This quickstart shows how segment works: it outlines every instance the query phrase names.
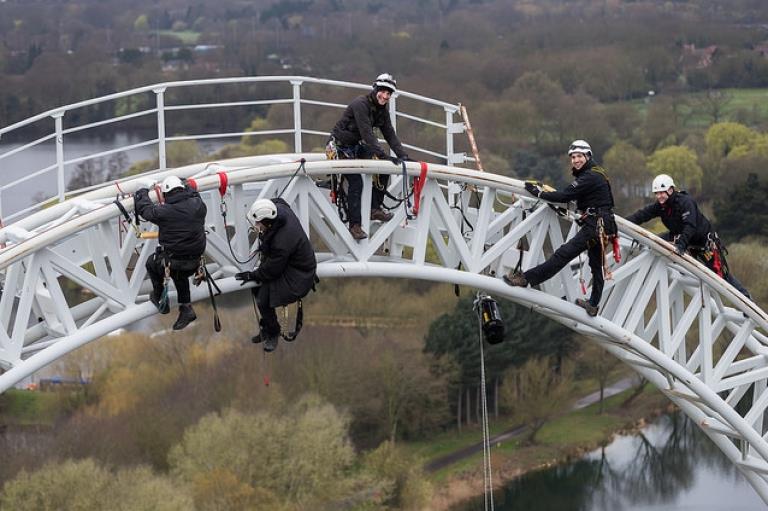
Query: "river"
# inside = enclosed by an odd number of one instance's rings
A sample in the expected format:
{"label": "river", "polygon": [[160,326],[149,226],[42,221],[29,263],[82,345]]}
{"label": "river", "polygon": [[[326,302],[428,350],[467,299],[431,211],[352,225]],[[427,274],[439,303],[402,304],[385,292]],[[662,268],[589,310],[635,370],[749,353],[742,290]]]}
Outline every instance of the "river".
{"label": "river", "polygon": [[[56,147],[52,140],[24,150],[0,160],[0,185],[4,185],[29,174],[55,164],[56,160]],[[55,195],[57,183],[57,172],[55,168],[35,178],[3,191],[2,196],[2,214],[6,216]],[[78,135],[65,136],[64,153],[65,162],[115,149],[141,143],[153,137],[124,132],[119,132],[98,137]],[[109,177],[110,170],[115,169],[124,172],[130,165],[139,161],[157,158],[157,144],[132,149],[112,155],[86,160],[85,164],[103,178]],[[221,148],[227,141],[215,139],[207,139],[198,143],[203,153],[209,154]],[[69,164],[64,167],[66,188],[71,188],[70,180],[80,164]],[[0,143],[0,156],[19,147],[22,143]]]}
{"label": "river", "polygon": [[[509,483],[494,493],[494,510],[499,511],[748,511],[766,510],[766,506],[744,477],[701,431],[682,414],[678,413],[661,418],[635,435],[617,437],[607,446],[591,453],[575,462],[527,474]],[[484,500],[480,498],[455,507],[451,511],[472,511],[484,509]]]}

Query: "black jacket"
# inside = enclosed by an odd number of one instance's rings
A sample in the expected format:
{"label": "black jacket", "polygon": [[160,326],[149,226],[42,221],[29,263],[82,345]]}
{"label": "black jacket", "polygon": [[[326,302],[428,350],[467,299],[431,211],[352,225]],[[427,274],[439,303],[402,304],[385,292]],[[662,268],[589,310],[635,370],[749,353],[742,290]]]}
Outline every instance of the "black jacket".
{"label": "black jacket", "polygon": [[615,234],[617,230],[612,210],[614,203],[610,184],[605,174],[605,170],[598,166],[590,159],[580,170],[572,169],[575,180],[562,191],[541,192],[540,198],[553,202],[565,202],[576,201],[576,206],[579,211],[594,213],[584,218],[584,223],[594,228],[598,225],[596,220],[598,216],[602,217],[605,223],[605,229],[608,234]]}
{"label": "black jacket", "polygon": [[585,211],[590,208],[607,209],[613,209],[614,202],[609,182],[605,175],[605,171],[590,160],[579,170],[572,169],[575,180],[562,191],[542,192],[540,198],[553,202],[565,203],[572,201],[576,201],[577,210]]}
{"label": "black jacket", "polygon": [[285,201],[279,198],[273,200],[277,207],[277,216],[261,236],[261,262],[252,277],[269,287],[269,306],[274,307],[290,304],[305,296],[313,286],[317,264],[313,248],[297,217]]}
{"label": "black jacket", "polygon": [[376,100],[376,93],[372,92],[368,94],[359,96],[348,105],[339,121],[335,125],[331,133],[339,144],[345,146],[354,146],[362,142],[369,148],[370,152],[380,158],[389,155],[380,146],[376,137],[373,132],[373,128],[379,128],[390,147],[400,159],[404,159],[408,157],[391,123],[387,105],[381,106]]}
{"label": "black jacket", "polygon": [[165,196],[165,204],[153,204],[149,197],[149,190],[145,188],[137,190],[134,195],[136,211],[146,220],[159,226],[159,244],[175,258],[189,259],[201,256],[205,250],[206,244],[206,238],[204,226],[207,209],[198,192],[188,186],[183,190],[173,192]]}
{"label": "black jacket", "polygon": [[636,224],[641,224],[656,217],[660,217],[662,222],[669,231],[669,235],[663,235],[662,237],[671,241],[674,237],[679,236],[675,242],[684,249],[690,245],[699,246],[705,246],[707,242],[707,236],[712,230],[711,223],[700,211],[695,201],[684,190],[672,194],[663,205],[656,202],[652,203],[628,216],[626,219]]}

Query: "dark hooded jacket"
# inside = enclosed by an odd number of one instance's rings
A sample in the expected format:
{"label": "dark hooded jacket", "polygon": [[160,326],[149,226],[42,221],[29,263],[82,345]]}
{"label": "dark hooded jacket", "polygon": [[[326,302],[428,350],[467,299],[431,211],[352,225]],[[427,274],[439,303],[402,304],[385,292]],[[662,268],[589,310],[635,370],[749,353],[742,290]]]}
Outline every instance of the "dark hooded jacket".
{"label": "dark hooded jacket", "polygon": [[173,258],[186,259],[191,259],[199,257],[204,253],[206,245],[205,220],[207,209],[198,192],[187,186],[182,190],[174,191],[165,196],[165,204],[153,204],[149,197],[149,190],[145,188],[137,190],[134,195],[136,211],[146,220],[159,226],[159,243]]}
{"label": "dark hooded jacket", "polygon": [[387,105],[379,105],[376,99],[376,91],[359,96],[348,105],[339,121],[335,125],[331,134],[341,146],[354,146],[362,142],[372,154],[380,158],[385,158],[389,154],[381,148],[372,128],[379,128],[390,147],[394,151],[398,158],[404,159],[408,157],[392,125]]}
{"label": "dark hooded jacket", "polygon": [[641,224],[659,216],[662,222],[669,231],[669,234],[662,237],[671,241],[676,237],[675,243],[685,249],[691,246],[706,246],[708,234],[713,230],[711,224],[699,209],[695,201],[684,191],[674,191],[663,205],[656,202],[652,203],[630,215],[625,219],[636,224]]}
{"label": "dark hooded jacket", "polygon": [[297,217],[286,202],[282,199],[272,199],[277,207],[277,216],[261,236],[261,263],[254,272],[253,278],[260,281],[269,288],[269,307],[276,307],[292,303],[305,296],[313,286],[317,264],[313,248]]}
{"label": "dark hooded jacket", "polygon": [[540,198],[553,202],[566,203],[575,200],[577,209],[581,211],[586,211],[591,208],[608,210],[613,208],[614,202],[609,182],[603,169],[595,165],[591,159],[579,170],[573,169],[574,181],[562,191],[542,192]]}
{"label": "dark hooded jacket", "polygon": [[589,216],[585,217],[584,222],[595,229],[598,217],[602,217],[605,223],[605,229],[608,234],[615,234],[617,230],[612,210],[614,206],[614,202],[609,181],[606,176],[605,170],[598,166],[590,159],[580,170],[572,169],[575,180],[562,191],[542,192],[539,197],[547,201],[565,203],[575,200],[578,211],[590,212]]}

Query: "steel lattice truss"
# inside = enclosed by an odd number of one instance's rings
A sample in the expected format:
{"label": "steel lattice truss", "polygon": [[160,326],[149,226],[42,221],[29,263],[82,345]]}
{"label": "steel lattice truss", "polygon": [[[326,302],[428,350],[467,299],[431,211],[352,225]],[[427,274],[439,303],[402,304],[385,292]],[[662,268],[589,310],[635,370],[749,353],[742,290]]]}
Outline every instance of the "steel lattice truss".
{"label": "steel lattice truss", "polygon": [[[576,231],[570,214],[562,218],[550,207],[524,195],[522,182],[492,174],[430,164],[417,218],[406,219],[406,207],[394,208],[395,218],[384,224],[362,225],[371,237],[360,242],[353,240],[329,199],[329,190],[316,185],[331,173],[364,173],[363,218],[367,218],[372,173],[392,173],[390,193],[403,197],[402,170],[388,162],[358,161],[312,161],[292,180],[297,163],[255,158],[221,164],[197,165],[155,175],[157,181],[169,173],[195,177],[208,207],[208,267],[224,293],[241,288],[232,276],[243,269],[231,255],[225,233],[229,232],[236,257],[244,260],[253,249],[243,215],[255,198],[282,195],[292,205],[316,247],[320,277],[386,276],[450,282],[482,289],[526,305],[589,337],[656,385],[698,423],[768,502],[768,420],[768,315],[693,259],[676,256],[669,245],[650,233],[620,219],[622,263],[609,262],[613,278],[607,281],[599,316],[592,318],[572,302],[581,295],[579,274],[589,281],[589,265],[578,259],[539,289],[510,288],[498,278],[516,265],[521,254],[523,269],[537,264]],[[117,188],[111,184],[27,218],[0,230],[0,268],[5,277],[0,307],[0,363],[6,372],[0,376],[0,391],[83,344],[156,312],[146,298],[150,287],[143,265],[157,242],[119,233],[119,211],[112,203]],[[75,305],[68,303],[63,287],[74,286],[87,291],[92,298]],[[227,171],[229,187],[225,196],[228,230],[221,212],[218,171]],[[408,163],[408,182],[420,174],[419,164]],[[120,183],[121,191],[134,191],[137,182]],[[192,290],[195,301],[206,297],[203,287]],[[131,211],[134,204],[129,196],[121,202]],[[517,250],[522,239],[528,250]]]}

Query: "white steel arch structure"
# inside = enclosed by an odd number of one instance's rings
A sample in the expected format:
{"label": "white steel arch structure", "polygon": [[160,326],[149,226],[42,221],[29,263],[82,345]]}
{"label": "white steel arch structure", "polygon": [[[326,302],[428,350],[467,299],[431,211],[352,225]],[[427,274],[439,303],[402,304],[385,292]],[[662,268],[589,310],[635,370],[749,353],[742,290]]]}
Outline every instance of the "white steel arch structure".
{"label": "white steel arch structure", "polygon": [[[355,242],[330,202],[328,190],[316,185],[329,174],[360,173],[364,175],[363,218],[367,218],[372,173],[393,173],[389,192],[397,198],[421,172],[420,164],[408,163],[406,175],[391,163],[378,161],[325,161],[323,155],[304,154],[306,166],[293,180],[301,154],[255,157],[157,171],[150,176],[157,181],[169,174],[195,178],[208,207],[208,267],[224,293],[241,288],[232,275],[243,270],[229,252],[227,237],[240,260],[252,250],[243,213],[256,197],[273,197],[285,189],[283,196],[293,207],[316,247],[320,278],[373,276],[426,279],[472,286],[521,303],[589,337],[657,386],[708,434],[768,503],[768,391],[768,315],[692,258],[676,256],[670,245],[645,230],[619,219],[623,262],[611,262],[612,280],[607,280],[599,316],[592,318],[572,302],[580,296],[578,260],[537,289],[508,287],[499,278],[519,261],[518,241],[524,240],[530,248],[521,255],[523,268],[533,267],[577,231],[571,215],[561,217],[545,204],[525,195],[521,181],[440,164],[429,164],[420,197],[421,208],[416,218],[407,218],[406,207],[397,207],[392,221],[363,227],[371,237]],[[85,343],[156,312],[146,296],[150,288],[143,265],[157,242],[119,234],[120,211],[112,202],[118,190],[129,194],[140,184],[137,179],[103,185],[25,217],[0,230],[0,271],[3,277],[0,322],[0,391]],[[228,209],[228,230],[220,213],[219,172],[226,172],[229,185],[224,200]],[[79,304],[69,303],[63,290],[67,284],[89,291],[91,297]],[[193,300],[204,298],[205,291],[193,288]],[[131,211],[133,202],[128,194],[121,201]]]}

